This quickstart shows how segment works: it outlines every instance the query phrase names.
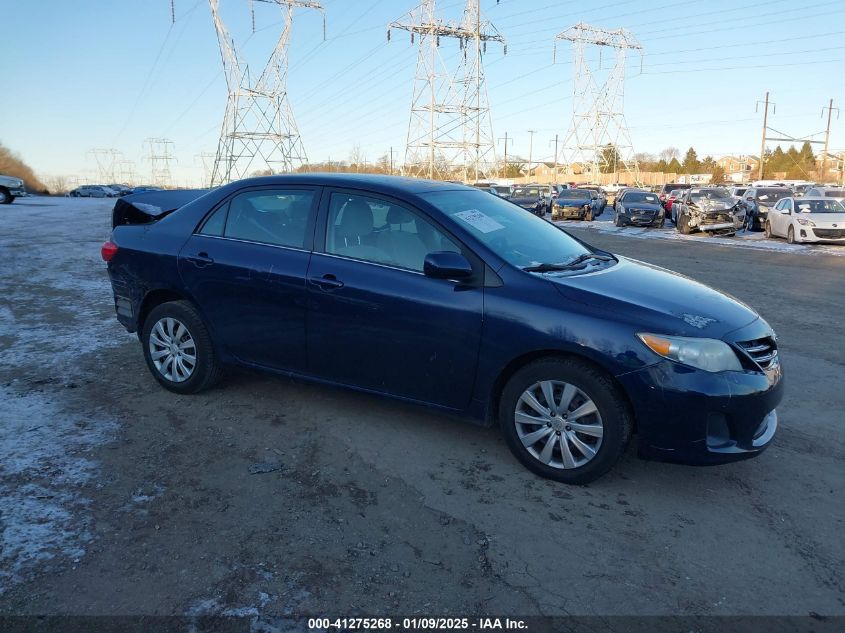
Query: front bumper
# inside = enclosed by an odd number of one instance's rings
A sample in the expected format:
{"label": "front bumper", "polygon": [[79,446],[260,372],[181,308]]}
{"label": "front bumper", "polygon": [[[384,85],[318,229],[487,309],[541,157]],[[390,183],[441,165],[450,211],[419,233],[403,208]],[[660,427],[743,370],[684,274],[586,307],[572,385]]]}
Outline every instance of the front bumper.
{"label": "front bumper", "polygon": [[845,229],[839,229],[816,227],[801,227],[798,232],[800,241],[805,242],[845,243]]}
{"label": "front bumper", "polygon": [[586,216],[587,210],[582,207],[584,206],[572,207],[568,207],[554,206],[552,210],[553,219],[582,219]]}
{"label": "front bumper", "polygon": [[18,197],[24,197],[28,195],[24,188],[10,188],[9,191],[10,195],[17,198]]}
{"label": "front bumper", "polygon": [[[778,426],[776,408],[783,396],[784,386],[782,369],[779,363],[766,371],[752,370],[712,373],[697,370],[666,360],[645,368],[617,377],[632,402],[638,429],[639,455],[645,458],[699,465],[719,464],[755,457],[770,445]],[[751,334],[735,340],[752,340],[756,334]]]}

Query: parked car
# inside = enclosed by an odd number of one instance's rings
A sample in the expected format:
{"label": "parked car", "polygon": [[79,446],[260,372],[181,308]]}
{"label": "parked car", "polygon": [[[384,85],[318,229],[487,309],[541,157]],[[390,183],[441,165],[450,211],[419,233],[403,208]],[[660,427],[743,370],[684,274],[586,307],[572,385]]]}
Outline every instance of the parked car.
{"label": "parked car", "polygon": [[674,200],[685,190],[675,189],[668,194],[662,204],[664,208],[665,213],[665,217],[670,217],[674,223],[674,216],[671,211]]}
{"label": "parked car", "polygon": [[530,185],[528,186],[520,186],[514,187],[509,200],[513,203],[543,218],[550,206],[545,193],[542,187],[538,185]]}
{"label": "parked car", "polygon": [[553,202],[551,214],[552,221],[571,219],[577,219],[591,221],[599,214],[599,205],[598,198],[593,198],[594,193],[589,190],[581,189],[567,189],[560,194]]}
{"label": "parked car", "polygon": [[69,192],[68,196],[75,197],[82,197],[103,198],[118,197],[118,193],[108,187],[101,185],[83,185]]}
{"label": "parked car", "polygon": [[590,190],[596,193],[600,202],[599,207],[598,216],[603,212],[607,205],[607,193],[600,186],[594,185],[586,184],[584,185],[580,185],[576,188]]}
{"label": "parked car", "polygon": [[121,184],[111,184],[107,187],[116,192],[120,196],[128,195],[133,193],[133,189],[127,185]]}
{"label": "parked car", "polygon": [[202,392],[220,379],[225,365],[235,364],[381,394],[498,424],[513,454],[536,474],[567,483],[585,483],[603,475],[618,461],[635,427],[641,456],[700,464],[729,462],[757,455],[769,445],[777,429],[776,408],[783,395],[782,372],[774,330],[748,306],[686,277],[597,249],[506,201],[464,185],[359,174],[302,174],[249,179],[219,187],[172,211],[144,203],[145,194],[117,201],[111,238],[100,248],[112,285],[117,319],[131,332],[138,332],[147,366],[161,386],[179,394]]}
{"label": "parked car", "polygon": [[658,193],[658,196],[661,202],[664,203],[669,195],[673,190],[682,190],[691,188],[693,186],[691,184],[681,183],[667,183],[663,185]]}
{"label": "parked car", "polygon": [[792,196],[792,190],[787,187],[766,187],[760,188],[750,187],[745,193],[739,204],[744,210],[747,216],[751,216],[746,220],[751,230],[762,230],[764,226],[769,210],[781,199]]}
{"label": "parked car", "polygon": [[765,225],[766,237],[785,237],[788,243],[819,242],[845,243],[845,206],[838,200],[828,197],[811,197],[806,195],[801,197],[790,197],[780,200],[769,213]]}
{"label": "parked car", "polygon": [[729,192],[735,199],[740,200],[743,196],[749,187],[750,186],[744,185],[746,186],[733,186],[728,188]]}
{"label": "parked car", "polygon": [[0,175],[0,204],[11,204],[16,198],[28,195],[24,187],[24,180],[16,177]]}
{"label": "parked car", "polygon": [[143,193],[152,192],[165,191],[162,187],[143,185],[141,186],[137,186],[133,188],[133,193]]}
{"label": "parked car", "polygon": [[845,188],[837,187],[815,186],[810,188],[805,192],[805,196],[810,197],[821,197],[832,198],[841,202],[845,202]]}
{"label": "parked car", "polygon": [[627,189],[622,192],[614,202],[614,224],[619,227],[629,225],[663,227],[665,220],[664,211],[657,194],[637,189]]}
{"label": "parked car", "polygon": [[509,185],[491,185],[491,191],[500,197],[507,199],[511,198],[512,191],[512,187]]}
{"label": "parked car", "polygon": [[672,217],[678,231],[683,234],[688,234],[695,231],[700,231],[712,234],[733,235],[744,226],[746,217],[745,208],[723,187],[698,187],[685,190],[672,204]]}

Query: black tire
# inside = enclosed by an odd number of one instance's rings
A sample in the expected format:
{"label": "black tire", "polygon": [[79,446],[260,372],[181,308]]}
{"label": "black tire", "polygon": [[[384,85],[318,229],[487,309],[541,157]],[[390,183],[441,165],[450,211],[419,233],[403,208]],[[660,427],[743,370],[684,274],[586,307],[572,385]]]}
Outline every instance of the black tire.
{"label": "black tire", "polygon": [[771,230],[771,226],[769,221],[767,220],[764,227],[764,234],[766,238],[771,239],[774,237]]}
{"label": "black tire", "polygon": [[[150,371],[156,380],[165,388],[178,394],[194,394],[209,388],[219,381],[222,376],[223,368],[217,357],[209,332],[195,307],[187,301],[173,301],[160,304],[151,310],[143,324],[141,340],[144,356]],[[168,379],[155,365],[150,352],[150,338],[152,330],[160,320],[169,317],[180,321],[186,328],[195,345],[196,365],[188,378],[180,382]]]}
{"label": "black tire", "polygon": [[620,227],[624,226],[624,224],[618,211],[614,211],[614,223],[616,227]]}
{"label": "black tire", "polygon": [[665,224],[665,217],[661,217],[661,218],[657,225],[655,226],[658,228],[663,228]]}
{"label": "black tire", "polygon": [[688,236],[691,232],[688,219],[686,215],[682,213],[678,218],[677,228],[680,233]]}
{"label": "black tire", "polygon": [[788,229],[787,236],[787,243],[792,244],[796,244],[795,239],[794,230],[793,226],[790,225]]}
{"label": "black tire", "polygon": [[[536,361],[517,371],[508,382],[503,390],[498,414],[501,430],[511,451],[524,466],[539,476],[568,484],[585,484],[597,479],[609,471],[619,460],[629,442],[633,427],[631,414],[624,398],[608,376],[593,366],[578,359],[561,357]],[[531,454],[519,438],[514,420],[518,402],[524,391],[534,384],[545,380],[556,380],[568,383],[583,391],[595,404],[602,421],[603,433],[598,451],[591,460],[576,468],[556,468],[543,463]]]}
{"label": "black tire", "polygon": [[584,218],[585,221],[591,221],[594,219],[592,210],[591,210],[587,212],[586,211]]}
{"label": "black tire", "polygon": [[11,204],[13,198],[6,189],[0,188],[0,204]]}

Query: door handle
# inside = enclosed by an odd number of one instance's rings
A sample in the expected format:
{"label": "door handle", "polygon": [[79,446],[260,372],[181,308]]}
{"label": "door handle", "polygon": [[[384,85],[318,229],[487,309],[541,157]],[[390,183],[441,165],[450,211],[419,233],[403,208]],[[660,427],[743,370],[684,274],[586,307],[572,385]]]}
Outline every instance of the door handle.
{"label": "door handle", "polygon": [[196,255],[185,258],[192,263],[198,268],[204,268],[213,264],[214,262],[213,258],[209,257],[206,252],[201,252]]}
{"label": "door handle", "polygon": [[333,274],[326,274],[321,277],[311,277],[309,280],[312,284],[324,291],[329,291],[338,289],[344,286],[343,282],[338,280]]}

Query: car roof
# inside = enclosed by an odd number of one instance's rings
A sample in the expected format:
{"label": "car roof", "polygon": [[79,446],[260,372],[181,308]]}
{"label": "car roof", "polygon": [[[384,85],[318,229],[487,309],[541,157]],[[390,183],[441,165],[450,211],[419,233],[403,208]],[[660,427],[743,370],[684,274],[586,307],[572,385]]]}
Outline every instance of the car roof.
{"label": "car roof", "polygon": [[226,186],[236,189],[252,186],[281,185],[306,185],[336,187],[363,188],[373,191],[389,194],[416,194],[435,191],[462,189],[476,191],[475,187],[452,182],[406,177],[371,174],[330,173],[314,172],[310,173],[275,175],[258,177],[241,180],[231,183]]}

